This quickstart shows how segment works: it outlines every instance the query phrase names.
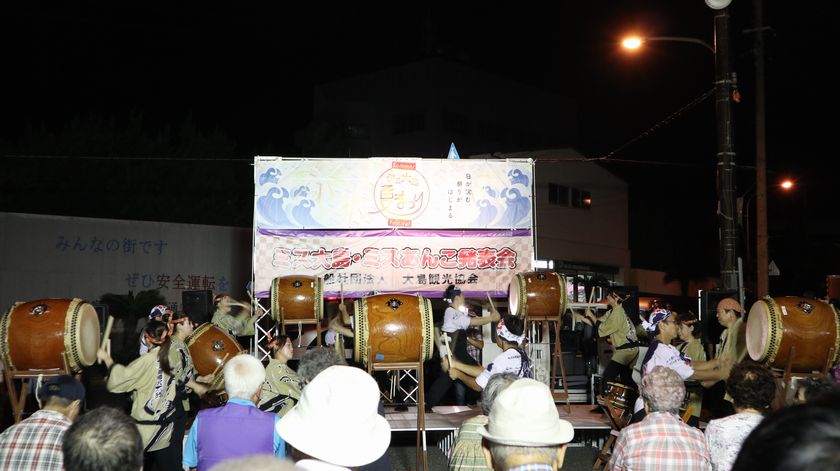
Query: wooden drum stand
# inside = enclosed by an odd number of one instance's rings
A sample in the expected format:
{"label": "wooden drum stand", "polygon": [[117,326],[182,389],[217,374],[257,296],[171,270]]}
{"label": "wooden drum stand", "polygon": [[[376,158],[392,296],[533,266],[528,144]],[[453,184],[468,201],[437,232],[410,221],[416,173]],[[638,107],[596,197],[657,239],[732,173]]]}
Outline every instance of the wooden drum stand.
{"label": "wooden drum stand", "polygon": [[[79,380],[80,373],[74,374],[70,367],[66,352],[61,352],[62,369],[38,370],[20,370],[9,368],[7,362],[3,361],[3,372],[8,395],[11,403],[15,423],[19,423],[22,419],[22,415],[25,408],[30,387],[30,381],[39,377],[53,377],[63,375],[73,375]],[[15,379],[21,379],[19,390],[16,386]]]}

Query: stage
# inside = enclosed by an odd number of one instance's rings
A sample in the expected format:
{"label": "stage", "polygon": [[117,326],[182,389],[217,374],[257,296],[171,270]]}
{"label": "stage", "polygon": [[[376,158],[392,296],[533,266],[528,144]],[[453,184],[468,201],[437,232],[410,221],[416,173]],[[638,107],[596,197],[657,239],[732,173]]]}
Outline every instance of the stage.
{"label": "stage", "polygon": [[[572,404],[570,414],[565,404],[556,404],[561,419],[569,421],[575,429],[575,437],[571,446],[587,446],[600,447],[610,432],[611,428],[609,420],[604,414],[590,412],[594,406],[590,404]],[[425,413],[426,432],[436,432],[435,437],[442,437],[437,440],[436,444],[446,456],[453,445],[460,425],[465,420],[480,414],[481,410],[476,406],[441,406],[433,408],[434,412]],[[392,432],[417,432],[417,407],[409,407],[408,411],[397,412],[391,407],[385,407],[385,416],[391,426]]]}

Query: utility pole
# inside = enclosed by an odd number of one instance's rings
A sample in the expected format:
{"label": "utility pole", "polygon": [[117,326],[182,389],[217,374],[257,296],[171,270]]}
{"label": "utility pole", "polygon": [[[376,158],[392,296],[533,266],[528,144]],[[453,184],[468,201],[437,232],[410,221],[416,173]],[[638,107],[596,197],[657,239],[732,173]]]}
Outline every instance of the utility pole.
{"label": "utility pole", "polygon": [[728,290],[738,290],[737,247],[738,233],[736,223],[735,189],[736,167],[734,145],[734,129],[732,117],[731,94],[734,84],[733,75],[730,69],[730,38],[729,34],[730,18],[727,7],[716,11],[714,20],[715,30],[715,101],[717,121],[717,181],[720,259],[722,288]]}
{"label": "utility pole", "polygon": [[754,0],[755,32],[754,40],[755,60],[755,83],[756,91],[755,104],[756,183],[756,296],[760,298],[769,295],[769,284],[768,273],[769,267],[768,244],[767,209],[766,147],[765,121],[764,40],[763,0]]}

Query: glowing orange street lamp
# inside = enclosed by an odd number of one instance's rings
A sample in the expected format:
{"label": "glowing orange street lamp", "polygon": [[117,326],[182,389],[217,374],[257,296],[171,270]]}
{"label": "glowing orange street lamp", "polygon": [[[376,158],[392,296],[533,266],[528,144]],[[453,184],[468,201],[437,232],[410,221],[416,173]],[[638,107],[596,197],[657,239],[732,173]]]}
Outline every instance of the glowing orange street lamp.
{"label": "glowing orange street lamp", "polygon": [[794,181],[790,179],[786,179],[781,182],[780,182],[779,186],[783,189],[787,191],[791,190],[794,186]]}

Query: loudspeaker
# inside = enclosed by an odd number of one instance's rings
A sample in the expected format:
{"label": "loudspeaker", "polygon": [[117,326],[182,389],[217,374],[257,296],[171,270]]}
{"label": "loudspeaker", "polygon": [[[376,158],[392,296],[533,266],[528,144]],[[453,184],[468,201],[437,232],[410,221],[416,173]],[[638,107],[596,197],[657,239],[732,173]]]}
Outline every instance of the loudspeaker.
{"label": "loudspeaker", "polygon": [[699,300],[700,304],[699,309],[700,323],[702,331],[702,342],[708,344],[717,344],[720,340],[720,336],[724,328],[717,320],[716,313],[717,304],[723,299],[729,297],[738,300],[738,293],[734,290],[719,290],[707,291],[701,290],[699,293]]}
{"label": "loudspeaker", "polygon": [[183,311],[187,314],[196,325],[199,325],[210,321],[210,316],[212,313],[212,292],[209,290],[196,290],[192,291],[182,291],[182,298]]}

